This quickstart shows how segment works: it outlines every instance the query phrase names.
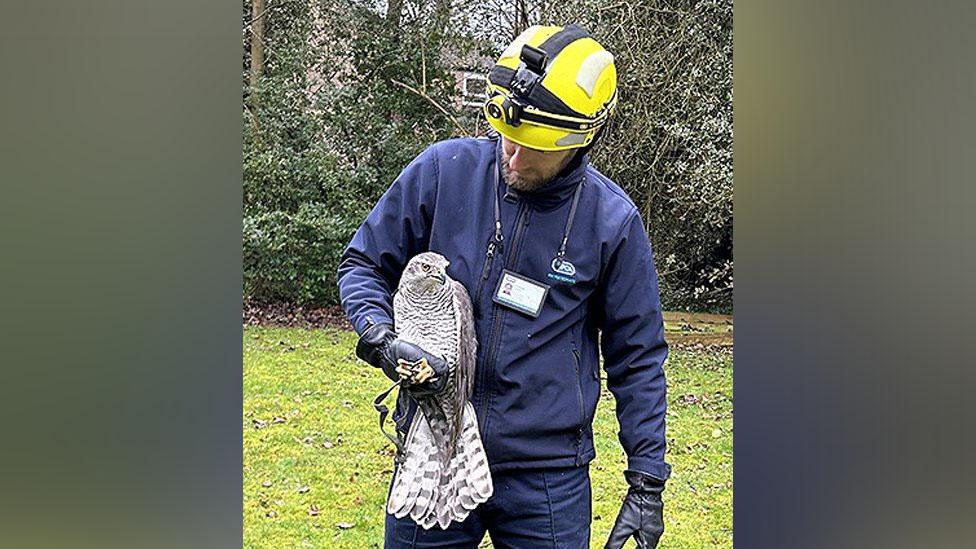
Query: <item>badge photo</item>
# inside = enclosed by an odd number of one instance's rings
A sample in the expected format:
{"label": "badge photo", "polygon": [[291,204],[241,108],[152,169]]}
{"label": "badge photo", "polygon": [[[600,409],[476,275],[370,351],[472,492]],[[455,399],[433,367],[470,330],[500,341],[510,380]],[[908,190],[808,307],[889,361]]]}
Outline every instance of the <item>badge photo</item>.
{"label": "badge photo", "polygon": [[505,269],[502,273],[493,296],[493,301],[501,305],[512,309],[534,318],[538,317],[549,290],[549,285],[543,284],[524,276]]}

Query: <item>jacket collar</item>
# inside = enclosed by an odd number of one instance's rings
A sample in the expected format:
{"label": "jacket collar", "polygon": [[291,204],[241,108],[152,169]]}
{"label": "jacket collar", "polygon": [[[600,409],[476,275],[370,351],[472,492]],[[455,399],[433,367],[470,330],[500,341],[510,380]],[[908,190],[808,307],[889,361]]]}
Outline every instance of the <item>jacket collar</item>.
{"label": "jacket collar", "polygon": [[[501,184],[505,195],[511,195],[522,199],[535,208],[541,210],[553,209],[559,206],[572,197],[578,185],[582,182],[588,163],[588,154],[582,154],[578,153],[556,177],[539,188],[532,191],[521,191],[511,188],[502,180]],[[501,139],[498,137],[496,147],[496,168],[501,165],[502,159]]]}

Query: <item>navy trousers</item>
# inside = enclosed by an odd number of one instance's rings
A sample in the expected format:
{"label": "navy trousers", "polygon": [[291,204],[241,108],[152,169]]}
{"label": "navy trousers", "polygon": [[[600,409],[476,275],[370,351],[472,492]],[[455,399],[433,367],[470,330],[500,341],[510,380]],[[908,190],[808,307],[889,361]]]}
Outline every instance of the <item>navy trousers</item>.
{"label": "navy trousers", "polygon": [[436,525],[429,530],[424,530],[408,517],[398,519],[387,513],[385,525],[385,549],[421,548],[477,548],[487,531],[495,549],[566,548],[570,549],[589,548],[591,514],[591,491],[588,466],[581,467],[503,472],[492,475],[494,490],[492,497],[476,509],[461,523],[453,522],[445,531]]}

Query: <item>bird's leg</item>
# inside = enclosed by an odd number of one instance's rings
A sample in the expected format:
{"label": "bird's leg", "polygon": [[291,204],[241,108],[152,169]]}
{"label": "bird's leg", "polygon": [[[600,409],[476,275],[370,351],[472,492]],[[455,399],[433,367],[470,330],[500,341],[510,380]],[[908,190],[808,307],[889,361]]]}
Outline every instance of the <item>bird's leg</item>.
{"label": "bird's leg", "polygon": [[398,365],[396,369],[402,378],[406,379],[413,384],[418,384],[426,381],[435,373],[425,358],[421,358],[419,361],[412,362],[401,359],[398,360]]}

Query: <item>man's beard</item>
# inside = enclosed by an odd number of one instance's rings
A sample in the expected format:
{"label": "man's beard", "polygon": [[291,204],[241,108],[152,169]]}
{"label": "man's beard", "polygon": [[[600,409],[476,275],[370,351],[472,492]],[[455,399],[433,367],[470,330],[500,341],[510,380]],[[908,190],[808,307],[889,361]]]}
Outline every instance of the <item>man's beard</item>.
{"label": "man's beard", "polygon": [[533,191],[543,186],[554,178],[556,174],[549,174],[548,176],[537,179],[525,179],[514,174],[508,167],[507,162],[503,162],[502,167],[502,172],[504,180],[510,187],[520,191]]}

